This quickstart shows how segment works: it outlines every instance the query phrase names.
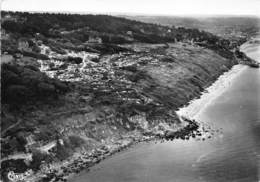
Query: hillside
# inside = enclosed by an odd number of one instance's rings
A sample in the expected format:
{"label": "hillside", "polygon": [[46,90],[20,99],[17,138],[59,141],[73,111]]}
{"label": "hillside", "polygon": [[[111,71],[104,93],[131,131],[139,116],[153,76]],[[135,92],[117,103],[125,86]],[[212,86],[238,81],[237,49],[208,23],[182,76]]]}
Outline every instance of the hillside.
{"label": "hillside", "polygon": [[211,33],[231,40],[231,39],[248,38],[253,36],[259,31],[260,27],[260,20],[258,17],[248,16],[241,17],[231,16],[227,16],[197,17],[185,17],[163,16],[140,16],[123,16],[122,17],[147,23],[151,23],[169,26],[182,27],[193,29],[193,28],[206,31]]}
{"label": "hillside", "polygon": [[[6,31],[3,33],[12,33],[10,36],[15,39],[20,37],[33,38],[39,39],[56,51],[58,51],[61,46],[69,49],[93,51],[100,51],[100,48],[88,46],[84,43],[99,42],[110,44],[121,44],[137,42],[154,43],[160,43],[182,41],[186,41],[203,42],[214,46],[214,50],[225,48],[227,49],[236,47],[238,42],[247,40],[241,38],[234,41],[231,41],[201,30],[190,28],[167,26],[159,25],[157,21],[156,24],[144,23],[133,20],[105,15],[88,15],[66,14],[38,14],[6,12],[2,11],[1,13],[2,19],[2,28]],[[8,51],[8,47],[5,47],[6,44],[13,47],[12,51],[14,51],[15,45],[10,41],[3,40],[2,52]],[[52,38],[51,41],[47,38]]]}
{"label": "hillside", "polygon": [[137,142],[149,140],[155,137],[171,139],[176,138],[188,139],[196,134],[202,135],[196,122],[181,118],[174,112],[195,97],[199,97],[201,92],[219,77],[224,72],[230,69],[233,65],[238,63],[232,51],[245,40],[230,41],[206,32],[194,29],[178,28],[148,24],[116,17],[101,15],[30,14],[26,13],[1,12],[2,16],[1,80],[1,166],[1,175],[5,180],[7,174],[11,171],[25,175],[25,171],[31,169],[29,177],[37,177],[30,180],[35,181],[43,177],[42,174],[47,174],[46,181],[53,179],[57,180],[65,178],[69,174],[91,166],[108,156],[113,154]]}

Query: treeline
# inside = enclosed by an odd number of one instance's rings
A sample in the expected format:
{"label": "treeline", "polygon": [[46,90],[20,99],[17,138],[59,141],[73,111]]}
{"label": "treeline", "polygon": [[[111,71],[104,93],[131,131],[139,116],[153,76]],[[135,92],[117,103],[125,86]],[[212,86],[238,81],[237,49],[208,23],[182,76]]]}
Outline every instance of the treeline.
{"label": "treeline", "polygon": [[2,17],[9,15],[18,19],[18,21],[10,21],[11,19],[3,22],[2,25],[4,29],[11,32],[15,32],[23,34],[29,34],[40,33],[46,36],[51,36],[49,29],[63,29],[67,31],[74,30],[86,27],[88,27],[92,30],[100,32],[104,32],[116,34],[121,33],[125,33],[125,31],[133,31],[137,33],[141,33],[139,28],[144,28],[144,31],[155,34],[159,33],[157,27],[151,24],[147,24],[135,21],[128,20],[124,18],[120,18],[106,15],[90,15],[68,14],[62,14],[40,13],[16,12],[10,12],[2,11],[1,14]]}
{"label": "treeline", "polygon": [[[207,44],[222,46],[228,49],[231,45],[230,41],[219,37],[207,32],[196,29],[191,29],[180,27],[171,27],[148,23],[140,22],[123,18],[106,15],[91,15],[69,14],[38,13],[18,12],[10,12],[2,11],[1,14],[3,18],[2,27],[8,32],[19,34],[23,36],[33,36],[37,33],[39,33],[46,37],[59,38],[67,39],[74,43],[81,43],[88,40],[89,36],[94,33],[95,36],[101,37],[104,43],[125,43],[134,42],[157,43],[173,42],[177,41],[192,40],[196,42],[204,42]],[[125,38],[130,36],[132,40]],[[66,34],[62,34],[61,32],[67,32]],[[13,17],[8,19],[6,16]]]}

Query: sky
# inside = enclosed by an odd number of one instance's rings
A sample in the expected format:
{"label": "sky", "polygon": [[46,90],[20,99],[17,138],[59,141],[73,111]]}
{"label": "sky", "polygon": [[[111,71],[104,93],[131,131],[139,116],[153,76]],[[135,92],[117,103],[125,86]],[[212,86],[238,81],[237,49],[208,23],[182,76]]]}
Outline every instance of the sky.
{"label": "sky", "polygon": [[88,13],[103,14],[133,14],[156,15],[216,15],[253,15],[260,16],[260,0],[1,0],[1,10],[24,11],[37,11],[72,12]]}

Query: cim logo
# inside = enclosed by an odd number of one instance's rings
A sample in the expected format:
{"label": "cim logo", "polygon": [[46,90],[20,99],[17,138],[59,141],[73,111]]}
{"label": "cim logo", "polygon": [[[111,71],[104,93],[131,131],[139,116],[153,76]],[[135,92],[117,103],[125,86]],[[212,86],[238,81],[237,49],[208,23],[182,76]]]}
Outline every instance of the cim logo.
{"label": "cim logo", "polygon": [[31,170],[29,170],[24,173],[19,173],[21,174],[17,173],[13,173],[15,172],[13,171],[8,172],[7,176],[9,180],[14,182],[26,180],[24,179],[29,176],[34,172]]}

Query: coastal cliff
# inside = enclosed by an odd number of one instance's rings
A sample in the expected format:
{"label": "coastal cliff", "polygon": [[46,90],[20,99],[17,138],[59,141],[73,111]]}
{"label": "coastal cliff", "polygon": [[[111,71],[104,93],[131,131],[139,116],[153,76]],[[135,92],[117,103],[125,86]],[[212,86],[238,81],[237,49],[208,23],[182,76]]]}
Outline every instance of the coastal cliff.
{"label": "coastal cliff", "polygon": [[[98,37],[88,39],[88,43],[80,43],[81,38],[70,39],[67,34],[75,36],[75,32],[94,34],[91,30],[79,29],[59,32],[61,37],[52,37],[55,35],[35,32],[31,35],[23,36],[15,30],[10,29],[9,21],[9,30],[5,32],[3,46],[3,61],[1,65],[1,102],[1,143],[2,147],[1,154],[2,178],[7,179],[8,172],[23,173],[31,169],[30,180],[35,181],[41,178],[58,180],[65,179],[70,174],[91,166],[108,156],[113,154],[137,142],[149,140],[155,137],[165,137],[167,133],[181,130],[186,127],[196,128],[197,125],[187,120],[181,120],[174,111],[187,104],[190,100],[200,96],[201,92],[218,78],[222,74],[238,62],[231,51],[233,45],[229,47],[228,41],[207,33],[195,31],[199,36],[208,35],[203,39],[196,43],[186,35],[180,38],[179,30],[169,35],[160,35],[165,38],[161,43],[159,38],[154,42],[150,43],[151,34],[139,32],[138,36],[132,37],[134,41],[129,39],[133,33],[127,32],[128,38],[124,37],[124,41],[116,44],[110,42],[102,43]],[[144,27],[149,26],[162,31],[168,31],[167,27],[163,27],[141,23],[135,23]],[[194,37],[194,30],[182,29]],[[95,35],[102,35],[96,29]],[[16,37],[24,37],[16,42]],[[14,17],[19,19],[19,15]]]}
{"label": "coastal cliff", "polygon": [[[56,155],[51,157],[47,155],[42,159],[52,161],[47,158],[55,158],[63,160],[76,153],[90,153],[99,148],[103,149],[104,152],[112,153],[134,142],[143,140],[156,135],[163,135],[166,130],[175,130],[189,124],[181,122],[175,112],[180,107],[186,104],[192,99],[199,96],[202,90],[212,83],[224,72],[230,69],[237,61],[224,58],[212,51],[198,46],[194,46],[183,43],[171,44],[166,48],[162,45],[153,45],[147,44],[135,45],[135,48],[140,49],[133,53],[114,54],[111,56],[104,56],[100,58],[98,63],[95,62],[86,68],[82,68],[83,64],[69,64],[70,67],[74,66],[74,70],[59,69],[54,71],[50,68],[43,72],[64,81],[70,73],[70,79],[80,79],[71,85],[69,90],[57,100],[45,103],[38,100],[36,105],[31,106],[30,104],[22,106],[22,110],[8,110],[7,107],[3,107],[4,116],[2,121],[5,122],[5,119],[15,120],[14,116],[19,119],[15,121],[16,126],[3,133],[17,139],[22,136],[26,139],[31,138],[32,144],[26,144],[26,148],[27,152],[40,155],[46,155],[40,153],[53,153]],[[44,146],[53,141],[59,141],[57,138],[63,141],[63,145],[44,148]],[[99,76],[99,78],[89,82],[90,78]],[[50,61],[48,66],[52,65]]]}

